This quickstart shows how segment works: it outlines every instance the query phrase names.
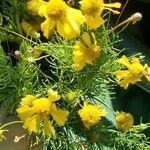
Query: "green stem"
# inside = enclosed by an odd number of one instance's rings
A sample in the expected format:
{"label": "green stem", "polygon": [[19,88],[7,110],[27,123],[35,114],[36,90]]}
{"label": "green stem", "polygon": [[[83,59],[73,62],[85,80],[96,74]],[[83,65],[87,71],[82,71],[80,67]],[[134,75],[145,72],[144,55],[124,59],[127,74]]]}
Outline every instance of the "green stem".
{"label": "green stem", "polygon": [[36,45],[39,45],[37,43],[29,39],[18,33],[10,30],[8,29],[6,29],[2,27],[0,27],[1,30],[8,32],[17,36],[23,39]]}
{"label": "green stem", "polygon": [[19,13],[16,13],[15,16],[16,29],[16,31],[18,31],[22,36],[22,33],[23,35],[22,30],[20,26],[19,15]]}
{"label": "green stem", "polygon": [[10,122],[5,124],[0,127],[0,129],[1,129],[10,125],[15,124],[22,123],[22,121],[12,121],[14,122]]}

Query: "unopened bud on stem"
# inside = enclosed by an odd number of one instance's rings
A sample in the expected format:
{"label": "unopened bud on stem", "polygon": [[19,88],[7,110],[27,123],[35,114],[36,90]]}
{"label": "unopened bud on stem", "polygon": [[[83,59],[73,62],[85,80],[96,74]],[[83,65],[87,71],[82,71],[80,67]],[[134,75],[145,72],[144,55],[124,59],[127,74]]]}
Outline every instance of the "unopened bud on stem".
{"label": "unopened bud on stem", "polygon": [[142,19],[142,14],[138,12],[136,13],[134,13],[130,18],[130,19],[132,22],[132,24],[134,24]]}

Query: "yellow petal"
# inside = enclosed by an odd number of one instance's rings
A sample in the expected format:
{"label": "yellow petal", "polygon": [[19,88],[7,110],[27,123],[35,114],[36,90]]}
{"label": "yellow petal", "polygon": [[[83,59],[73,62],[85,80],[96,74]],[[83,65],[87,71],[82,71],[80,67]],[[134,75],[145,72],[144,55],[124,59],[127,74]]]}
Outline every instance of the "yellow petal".
{"label": "yellow petal", "polygon": [[118,61],[120,63],[128,67],[131,65],[128,59],[124,54]]}
{"label": "yellow petal", "polygon": [[86,23],[90,30],[93,29],[95,29],[99,27],[103,24],[104,24],[104,21],[102,17],[98,14],[97,14],[94,16],[87,15],[85,16],[86,20]]}
{"label": "yellow petal", "polygon": [[82,35],[82,39],[85,45],[88,45],[86,46],[91,47],[92,44],[91,41],[90,35],[86,32],[85,31]]}
{"label": "yellow petal", "polygon": [[110,11],[114,13],[115,14],[120,14],[120,12],[116,10],[114,10],[110,8],[105,7],[105,9]]}
{"label": "yellow petal", "polygon": [[24,125],[22,126],[30,132],[33,132],[37,133],[39,131],[40,125],[40,116],[38,115],[33,115],[33,116],[26,119]]}
{"label": "yellow petal", "polygon": [[75,9],[68,7],[67,9],[66,16],[62,16],[61,19],[60,18],[57,22],[57,30],[59,34],[63,37],[67,39],[75,38],[76,36],[80,34],[80,25],[83,24],[84,20],[85,22],[85,19],[80,10]]}
{"label": "yellow petal", "polygon": [[23,121],[24,121],[28,118],[32,116],[35,112],[35,109],[33,108],[27,108],[21,107],[16,110],[18,114],[18,117]]}
{"label": "yellow petal", "polygon": [[113,3],[107,4],[102,4],[106,7],[117,8],[121,8],[121,3],[117,2]]}
{"label": "yellow petal", "polygon": [[134,84],[139,81],[141,81],[141,77],[140,76],[134,77],[136,76],[132,76],[129,78],[127,79],[131,82],[130,83]]}
{"label": "yellow petal", "polygon": [[21,99],[21,104],[20,102],[21,106],[21,107],[25,107],[25,106],[29,107],[32,106],[33,101],[37,98],[36,97],[32,95],[26,95],[25,97]]}
{"label": "yellow petal", "polygon": [[55,129],[54,128],[48,119],[48,118],[45,117],[44,120],[44,130],[45,134],[50,136],[53,135],[55,136]]}
{"label": "yellow petal", "polygon": [[79,10],[72,8],[68,8],[67,11],[67,18],[74,30],[75,30],[80,33],[80,25],[84,23],[85,22],[85,18],[82,14],[81,10]]}
{"label": "yellow petal", "polygon": [[119,80],[124,79],[122,78],[128,77],[129,73],[129,71],[127,70],[117,70],[115,73],[115,74],[118,79]]}
{"label": "yellow petal", "polygon": [[59,109],[57,109],[55,104],[54,103],[51,111],[51,115],[52,115],[54,119],[57,123],[59,126],[63,126],[67,120],[67,118],[69,114],[69,112],[65,110]]}
{"label": "yellow petal", "polygon": [[127,89],[130,83],[134,84],[139,81],[141,81],[141,78],[140,77],[136,77],[130,76],[122,80],[122,81],[118,84],[125,89]]}
{"label": "yellow petal", "polygon": [[80,25],[83,24],[84,20],[85,20],[80,10],[75,9],[68,7],[67,9],[66,16],[62,16],[61,19],[60,18],[57,22],[57,30],[59,34],[63,37],[67,39],[75,38],[76,36],[80,34]]}
{"label": "yellow petal", "polygon": [[54,20],[46,19],[41,25],[41,29],[43,32],[44,37],[46,37],[48,39],[50,35],[55,27],[55,21]]}
{"label": "yellow petal", "polygon": [[138,58],[133,57],[131,61],[132,64],[140,64],[140,62]]}
{"label": "yellow petal", "polygon": [[52,108],[50,108],[52,104],[52,102],[47,98],[42,97],[37,99],[33,102],[34,107],[36,111],[37,112],[41,112],[42,113],[46,112],[50,112],[50,109]]}
{"label": "yellow petal", "polygon": [[116,10],[111,9],[114,8],[121,8],[121,3],[117,2],[116,3],[104,4],[103,3],[104,9],[106,9],[114,13],[115,14],[120,14],[120,12]]}
{"label": "yellow petal", "polygon": [[86,63],[84,55],[84,50],[85,52],[87,48],[86,47],[82,42],[78,41],[77,41],[74,47],[73,54],[73,63],[72,67],[77,71],[79,71],[83,69]]}
{"label": "yellow petal", "polygon": [[38,13],[41,17],[43,17],[47,16],[47,2],[42,1],[41,5],[39,6]]}
{"label": "yellow petal", "polygon": [[75,30],[72,25],[69,21],[69,20],[64,17],[62,20],[58,20],[57,23],[56,27],[57,25],[57,30],[60,35],[64,38],[66,39],[70,39],[77,36],[79,33],[79,31]]}

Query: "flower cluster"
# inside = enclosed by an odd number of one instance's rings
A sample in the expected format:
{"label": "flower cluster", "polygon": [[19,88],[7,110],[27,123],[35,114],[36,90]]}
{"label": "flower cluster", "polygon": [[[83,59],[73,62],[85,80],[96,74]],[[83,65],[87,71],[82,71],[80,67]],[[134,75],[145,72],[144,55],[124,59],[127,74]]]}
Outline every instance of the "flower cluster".
{"label": "flower cluster", "polygon": [[[126,90],[130,84],[139,83],[144,78],[150,81],[150,67],[146,64],[141,64],[140,55],[128,57],[124,55],[120,57],[119,49],[114,48],[116,41],[114,40],[120,36],[115,36],[115,30],[127,23],[134,23],[142,19],[139,13],[133,15],[124,21],[115,25],[114,27],[109,26],[106,13],[104,20],[104,11],[115,14],[120,14],[121,5],[119,2],[109,3],[104,3],[104,0],[82,0],[78,1],[72,0],[29,0],[25,1],[15,0],[15,6],[10,18],[4,14],[3,18],[0,17],[0,30],[4,31],[0,35],[0,42],[2,37],[4,39],[0,43],[0,101],[5,108],[16,114],[20,120],[4,124],[0,128],[0,141],[6,139],[4,135],[6,130],[5,127],[16,123],[21,123],[23,129],[31,139],[30,143],[34,142],[43,144],[45,149],[71,149],[75,150],[82,149],[107,149],[105,146],[109,149],[132,149],[138,149],[140,145],[150,150],[150,146],[146,147],[149,143],[146,136],[141,132],[148,128],[150,124],[147,124],[143,127],[134,125],[134,119],[132,114],[114,109],[112,98],[112,93],[115,91],[114,86],[118,84]],[[9,56],[8,51],[12,53],[12,49],[15,50],[13,59]],[[27,135],[17,136],[14,141],[18,141]],[[3,10],[4,12],[10,7],[11,3]],[[16,45],[17,47],[12,47],[10,50],[8,45]],[[10,39],[11,43],[5,39]]]}
{"label": "flower cluster", "polygon": [[119,11],[111,9],[114,8],[119,8],[122,6],[119,2],[107,4],[104,4],[103,0],[84,0],[80,1],[81,9],[81,10],[73,8],[69,6],[62,0],[49,0],[48,2],[41,0],[28,0],[26,9],[27,7],[28,12],[35,16],[36,15],[37,16],[44,17],[45,21],[41,23],[41,29],[43,33],[44,36],[48,39],[53,32],[54,28],[63,38],[68,39],[74,38],[79,35],[80,35],[80,26],[85,23],[89,28],[90,29],[95,29],[101,26],[104,22],[104,21],[100,15],[101,15],[104,9],[110,10],[111,11],[115,14],[119,14]]}
{"label": "flower cluster", "polygon": [[[95,29],[101,26],[104,22],[101,16],[102,13],[104,9],[110,10],[111,11],[116,14],[119,14],[119,11],[111,9],[114,8],[120,8],[121,4],[117,2],[116,3],[104,4],[103,0],[84,0],[80,1],[80,4],[81,10],[73,8],[68,5],[62,0],[51,0],[47,2],[46,2],[42,0],[31,0],[27,2],[26,10],[34,16],[39,16],[45,18],[45,19],[42,23],[40,19],[38,22],[36,21],[37,26],[36,27],[33,23],[31,24],[23,20],[22,23],[22,27],[25,32],[30,36],[31,36],[36,32],[34,31],[39,31],[39,24],[40,26],[41,32],[42,30],[44,36],[48,39],[50,38],[54,30],[56,30],[60,36],[61,36],[66,39],[69,39],[74,38],[80,35],[81,25],[86,24],[87,28],[91,29]],[[99,56],[100,52],[100,46],[98,46],[94,36],[94,34],[90,34],[86,32],[82,34],[82,39],[81,41],[77,41],[74,47],[73,54],[73,65],[72,65],[75,70],[78,71],[82,70],[86,64],[92,64],[95,59]]]}

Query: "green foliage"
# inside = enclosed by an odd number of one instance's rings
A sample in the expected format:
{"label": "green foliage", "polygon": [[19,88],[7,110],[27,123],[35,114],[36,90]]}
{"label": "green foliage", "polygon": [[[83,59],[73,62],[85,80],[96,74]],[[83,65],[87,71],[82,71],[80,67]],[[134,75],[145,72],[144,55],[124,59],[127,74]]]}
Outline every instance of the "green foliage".
{"label": "green foliage", "polygon": [[[122,150],[120,149],[127,150],[149,150],[150,148],[150,138],[145,136],[146,135],[142,132],[144,131],[150,127],[150,123],[145,124],[141,123],[140,125],[135,125],[133,128],[126,132],[119,131],[115,129],[115,128],[111,126],[99,125],[94,129],[86,130],[83,131],[79,125],[76,126],[76,131],[74,127],[67,126],[62,129],[63,130],[57,131],[57,136],[54,138],[46,138],[42,137],[43,141],[45,144],[44,150],[53,150],[53,149],[57,150],[61,149],[62,150],[84,150],[82,149],[91,150],[101,150],[105,149],[112,150]],[[40,138],[39,141],[41,141]]]}
{"label": "green foliage", "polygon": [[31,64],[30,66],[27,62],[23,60],[17,63],[15,67],[11,65],[9,56],[6,56],[1,46],[0,51],[0,91],[0,99],[6,107],[10,112],[14,111],[20,100],[24,95],[34,92],[34,88],[36,88],[38,78],[37,73],[37,68]]}
{"label": "green foliage", "polygon": [[3,103],[7,103],[7,106],[8,104],[10,109],[12,108],[15,101],[14,100],[16,96],[18,97],[17,91],[15,83],[17,83],[17,79],[15,74],[16,74],[12,68],[11,68],[9,63],[8,65],[8,60],[10,60],[6,56],[1,46],[0,51],[0,63],[1,61],[0,66],[0,99]]}
{"label": "green foliage", "polygon": [[150,124],[149,123],[145,124],[141,123],[142,124],[138,125],[135,126],[127,132],[116,131],[112,131],[113,134],[115,134],[114,138],[109,142],[112,143],[112,146],[114,150],[120,149],[129,150],[149,150],[150,148],[150,138],[145,135],[143,131],[149,128],[150,128]]}

